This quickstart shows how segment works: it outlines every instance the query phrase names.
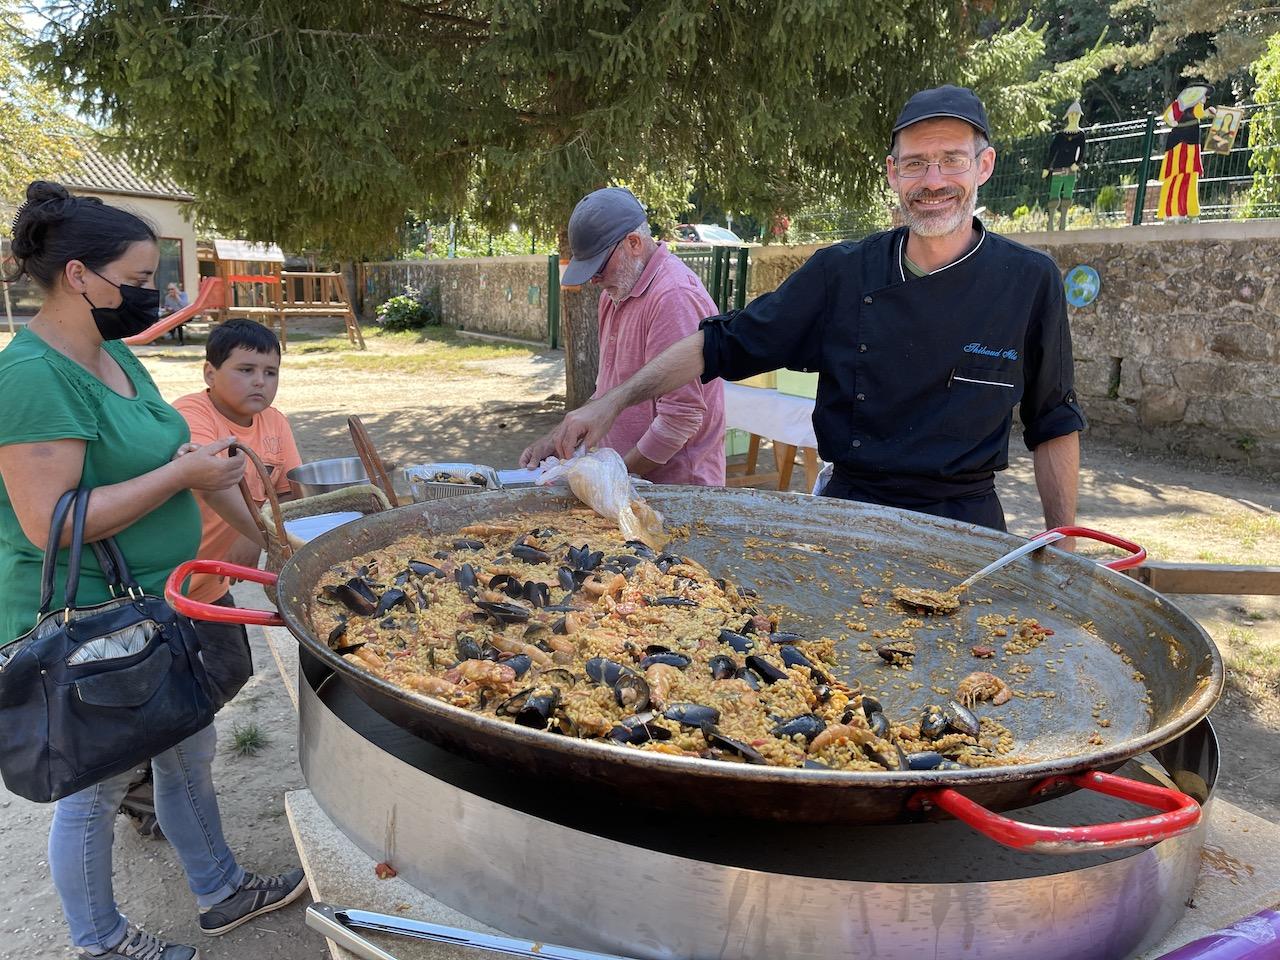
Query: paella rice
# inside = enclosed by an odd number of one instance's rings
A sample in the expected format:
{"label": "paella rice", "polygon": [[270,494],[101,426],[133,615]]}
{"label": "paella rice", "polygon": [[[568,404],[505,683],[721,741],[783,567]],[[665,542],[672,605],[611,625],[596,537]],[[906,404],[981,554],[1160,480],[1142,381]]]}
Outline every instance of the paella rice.
{"label": "paella rice", "polygon": [[926,706],[918,717],[891,716],[876,698],[841,680],[833,640],[790,632],[756,595],[676,552],[657,553],[640,541],[626,541],[615,526],[587,510],[511,516],[503,522],[470,525],[450,534],[405,536],[389,546],[330,569],[320,582],[311,613],[313,630],[351,664],[414,694],[430,697],[504,721],[559,734],[603,741],[627,749],[777,766],[872,771],[977,767],[1011,763],[1012,736],[1002,725],[953,699]]}

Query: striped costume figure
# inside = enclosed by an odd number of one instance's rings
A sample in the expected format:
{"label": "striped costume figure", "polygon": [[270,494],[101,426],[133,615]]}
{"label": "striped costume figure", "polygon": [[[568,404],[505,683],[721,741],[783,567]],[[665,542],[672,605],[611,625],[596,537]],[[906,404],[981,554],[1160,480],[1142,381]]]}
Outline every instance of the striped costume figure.
{"label": "striped costume figure", "polygon": [[1199,216],[1198,179],[1203,173],[1199,136],[1199,121],[1193,118],[1189,123],[1177,126],[1167,135],[1165,152],[1160,172],[1161,188],[1159,198],[1159,216],[1163,219],[1174,217],[1195,217]]}
{"label": "striped costume figure", "polygon": [[1193,85],[1183,90],[1175,101],[1168,106],[1162,116],[1163,121],[1171,128],[1165,139],[1165,151],[1160,173],[1161,188],[1159,198],[1158,217],[1166,221],[1198,218],[1200,211],[1198,195],[1198,181],[1203,172],[1199,134],[1199,122],[1211,111],[1207,107],[1207,99],[1213,88],[1206,85]]}

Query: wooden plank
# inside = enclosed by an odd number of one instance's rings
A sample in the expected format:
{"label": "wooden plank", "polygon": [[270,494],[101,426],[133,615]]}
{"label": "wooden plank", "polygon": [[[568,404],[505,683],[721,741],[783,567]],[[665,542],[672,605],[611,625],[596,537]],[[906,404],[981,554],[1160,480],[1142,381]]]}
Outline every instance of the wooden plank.
{"label": "wooden plank", "polygon": [[1280,567],[1217,564],[1177,563],[1149,561],[1139,566],[1123,572],[1160,593],[1185,594],[1248,595],[1280,595]]}

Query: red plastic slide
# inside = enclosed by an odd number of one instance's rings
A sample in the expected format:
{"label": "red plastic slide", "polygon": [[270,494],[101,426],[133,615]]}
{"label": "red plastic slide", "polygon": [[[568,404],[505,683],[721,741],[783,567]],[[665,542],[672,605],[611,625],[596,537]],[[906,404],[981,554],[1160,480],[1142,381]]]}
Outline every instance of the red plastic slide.
{"label": "red plastic slide", "polygon": [[197,315],[221,304],[220,299],[222,280],[216,277],[206,277],[201,279],[196,299],[186,307],[163,318],[142,332],[124,340],[128,345],[142,345],[149,344],[164,334],[190,320]]}

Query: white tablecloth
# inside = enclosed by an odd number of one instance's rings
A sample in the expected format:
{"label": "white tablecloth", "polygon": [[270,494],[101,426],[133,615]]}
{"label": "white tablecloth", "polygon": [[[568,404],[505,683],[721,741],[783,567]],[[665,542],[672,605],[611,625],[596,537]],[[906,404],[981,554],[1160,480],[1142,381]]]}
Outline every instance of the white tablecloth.
{"label": "white tablecloth", "polygon": [[725,381],[724,390],[726,428],[744,430],[772,440],[800,447],[816,447],[817,443],[812,424],[812,419],[815,403],[810,399],[782,394],[775,390],[750,387]]}

